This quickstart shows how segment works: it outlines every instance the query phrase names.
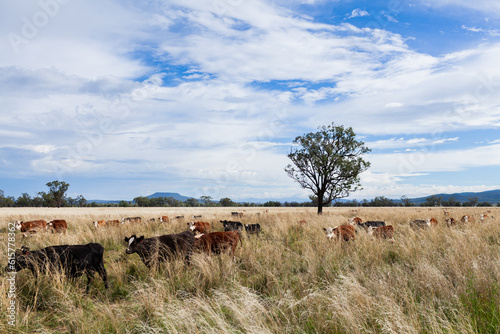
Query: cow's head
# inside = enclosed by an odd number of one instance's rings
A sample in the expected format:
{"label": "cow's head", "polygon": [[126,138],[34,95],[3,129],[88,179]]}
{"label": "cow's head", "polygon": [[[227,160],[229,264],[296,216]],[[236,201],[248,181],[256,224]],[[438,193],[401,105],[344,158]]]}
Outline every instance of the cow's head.
{"label": "cow's head", "polygon": [[17,230],[21,230],[21,228],[23,221],[16,221],[15,226],[15,227]]}
{"label": "cow's head", "polygon": [[193,231],[194,231],[196,227],[194,222],[192,221],[190,222],[188,222],[187,225],[188,225],[190,230]]}
{"label": "cow's head", "polygon": [[326,227],[328,228],[323,228],[323,229],[326,234],[327,238],[331,239],[335,236],[335,232],[337,227],[331,228],[333,227]]}
{"label": "cow's head", "polygon": [[138,237],[135,236],[137,235],[133,235],[129,238],[125,237],[124,241],[128,243],[128,248],[126,249],[126,253],[128,254],[132,254],[136,252],[137,250],[137,246],[144,240],[144,236]]}
{"label": "cow's head", "polygon": [[29,248],[25,246],[22,246],[22,248],[18,250],[15,250],[14,258],[10,258],[9,257],[7,266],[5,268],[6,271],[12,272],[16,271],[16,272],[25,268],[28,266],[29,256]]}

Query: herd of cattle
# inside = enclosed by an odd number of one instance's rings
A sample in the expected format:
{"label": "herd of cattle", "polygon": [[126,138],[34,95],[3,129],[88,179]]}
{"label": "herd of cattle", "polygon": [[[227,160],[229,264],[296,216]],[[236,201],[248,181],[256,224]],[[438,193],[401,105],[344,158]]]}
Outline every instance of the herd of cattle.
{"label": "herd of cattle", "polygon": [[[243,229],[249,235],[254,234],[259,236],[261,229],[260,224],[243,224],[239,221],[219,220],[225,230],[220,232],[211,232],[212,228],[211,224],[207,222],[193,221],[187,223],[188,230],[180,233],[163,235],[147,238],[140,236],[133,235],[124,239],[127,244],[126,254],[137,253],[145,265],[149,268],[177,256],[183,258],[186,264],[189,264],[193,252],[204,252],[208,254],[219,254],[230,249],[233,259],[238,242],[242,243],[242,235]],[[99,273],[103,280],[106,288],[108,288],[107,275],[103,260],[104,247],[97,243],[91,243],[84,245],[63,245],[51,246],[38,250],[32,251],[25,246],[15,252],[14,257],[10,258],[6,271],[18,271],[25,268],[30,269],[35,276],[40,272],[49,272],[56,271],[64,273],[69,278],[79,277],[84,274],[88,277],[87,286],[87,292],[95,272]],[[354,217],[346,224],[338,226],[322,228],[328,238],[348,242],[355,239],[358,230],[363,230],[373,237],[384,239],[394,242],[394,226],[386,225],[384,221],[363,221],[358,217]],[[16,228],[24,234],[45,230],[62,233],[67,231],[67,224],[65,220],[54,220],[47,222],[43,219],[25,222],[16,222]],[[131,217],[118,220],[102,220],[93,222],[95,229],[123,224],[142,223],[141,217]],[[414,220],[410,222],[410,226],[417,229],[428,228],[438,225],[438,219],[430,218],[426,220]],[[459,221],[463,223],[473,222],[474,218],[465,214]],[[450,227],[460,222],[452,218],[446,218],[446,224]],[[170,222],[169,216],[158,217],[158,222]],[[494,217],[483,214],[478,220],[483,221]],[[300,220],[299,225],[307,224],[306,220]],[[178,216],[174,219],[183,219],[183,216]],[[193,216],[194,219],[202,216]]]}

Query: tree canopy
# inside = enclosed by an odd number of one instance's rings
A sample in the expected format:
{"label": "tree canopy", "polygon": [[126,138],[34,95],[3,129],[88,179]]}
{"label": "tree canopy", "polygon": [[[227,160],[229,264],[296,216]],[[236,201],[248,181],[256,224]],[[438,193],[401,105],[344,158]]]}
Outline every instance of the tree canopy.
{"label": "tree canopy", "polygon": [[311,132],[295,138],[294,143],[299,147],[292,147],[291,152],[287,155],[291,160],[293,164],[289,164],[285,169],[288,175],[299,183],[303,188],[311,190],[317,198],[318,214],[322,213],[323,206],[329,205],[335,199],[344,198],[361,187],[359,175],[369,167],[370,163],[364,160],[361,156],[366,153],[370,152],[370,149],[364,146],[364,142],[355,139],[356,135],[351,127],[347,128],[343,126],[333,124],[319,127],[317,132]]}

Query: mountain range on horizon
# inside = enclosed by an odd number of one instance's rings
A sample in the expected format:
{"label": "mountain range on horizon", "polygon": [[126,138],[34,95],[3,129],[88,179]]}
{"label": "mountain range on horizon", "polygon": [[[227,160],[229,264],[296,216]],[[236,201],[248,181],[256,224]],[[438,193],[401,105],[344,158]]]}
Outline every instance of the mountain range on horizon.
{"label": "mountain range on horizon", "polygon": [[[424,203],[426,199],[432,196],[440,197],[443,201],[447,201],[453,197],[456,201],[461,203],[469,201],[472,198],[477,198],[478,202],[500,203],[500,189],[494,190],[479,192],[468,192],[448,194],[443,193],[408,199],[412,202],[418,205]],[[171,197],[176,200],[185,201],[190,198],[195,198],[193,197],[186,196],[173,192],[157,192],[144,197],[151,198],[157,198],[162,197],[169,198]],[[117,204],[122,200],[88,200],[89,204],[93,202],[100,204]],[[238,203],[264,203],[270,200],[254,199],[248,199],[244,200],[239,200]],[[308,201],[303,199],[291,199],[276,200],[280,202],[303,202]],[[392,199],[397,202],[401,202],[401,199]],[[341,201],[350,201],[345,199]],[[215,198],[214,201],[218,201]]]}

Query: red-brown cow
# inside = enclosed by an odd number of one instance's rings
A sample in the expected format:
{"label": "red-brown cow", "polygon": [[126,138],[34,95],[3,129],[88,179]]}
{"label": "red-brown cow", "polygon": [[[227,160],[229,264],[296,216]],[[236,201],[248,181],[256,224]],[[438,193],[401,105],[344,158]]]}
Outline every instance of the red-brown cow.
{"label": "red-brown cow", "polygon": [[429,225],[429,226],[434,227],[432,226],[437,226],[438,224],[438,220],[436,218],[430,217],[432,218],[428,218],[427,221]]}
{"label": "red-brown cow", "polygon": [[55,232],[62,233],[67,231],[67,222],[64,220],[53,220],[47,223],[47,228],[53,229],[52,230],[52,232]]}
{"label": "red-brown cow", "polygon": [[391,225],[386,226],[374,227],[373,226],[368,229],[368,234],[373,236],[376,238],[387,239],[392,242],[394,242],[393,233],[394,233],[394,229],[392,225]]}
{"label": "red-brown cow", "polygon": [[21,222],[17,221],[16,224],[16,229],[21,231],[22,232],[24,237],[26,237],[26,232],[33,233],[35,233],[41,230],[46,230],[47,226],[47,222],[44,220],[32,220],[34,221]]}
{"label": "red-brown cow", "polygon": [[114,226],[115,227],[120,225],[120,220],[116,220],[118,219],[114,220],[109,220],[105,221],[105,220],[94,221],[93,223],[96,229],[98,228]]}
{"label": "red-brown cow", "polygon": [[233,259],[235,255],[235,250],[239,240],[241,244],[240,234],[235,231],[229,231],[227,232],[215,232],[211,233],[203,234],[197,237],[195,244],[195,249],[205,252],[210,256],[210,253],[219,254],[223,251],[230,249]]}
{"label": "red-brown cow", "polygon": [[350,219],[349,220],[350,225],[356,226],[362,223],[362,219],[358,217],[354,217]]}
{"label": "red-brown cow", "polygon": [[353,226],[351,225],[340,225],[340,226],[324,228],[323,229],[325,232],[327,237],[331,240],[334,236],[338,239],[341,239],[345,241],[354,240],[355,238],[355,230]]}
{"label": "red-brown cow", "polygon": [[162,216],[158,218],[159,222],[162,223],[169,223],[170,221],[169,217],[167,216]]}
{"label": "red-brown cow", "polygon": [[210,230],[210,223],[206,222],[192,222],[192,221],[186,224],[188,225],[190,230],[194,232],[195,234],[200,233],[198,234],[208,233]]}

